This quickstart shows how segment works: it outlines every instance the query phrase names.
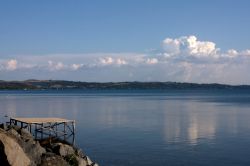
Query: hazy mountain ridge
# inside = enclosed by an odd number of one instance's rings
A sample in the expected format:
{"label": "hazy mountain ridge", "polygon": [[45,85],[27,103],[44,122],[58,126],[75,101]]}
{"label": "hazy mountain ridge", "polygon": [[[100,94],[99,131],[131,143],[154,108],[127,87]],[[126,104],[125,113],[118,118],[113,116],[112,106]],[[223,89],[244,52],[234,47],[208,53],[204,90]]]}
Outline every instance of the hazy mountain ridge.
{"label": "hazy mountain ridge", "polygon": [[95,82],[84,82],[57,80],[37,80],[15,81],[5,81],[1,80],[0,83],[0,89],[4,90],[13,89],[13,90],[18,89],[38,89],[36,90],[43,89],[100,89],[107,90],[116,89],[120,90],[147,89],[250,89],[250,85],[231,85],[212,83],[214,84],[204,84],[192,83],[170,82],[107,82],[103,83]]}

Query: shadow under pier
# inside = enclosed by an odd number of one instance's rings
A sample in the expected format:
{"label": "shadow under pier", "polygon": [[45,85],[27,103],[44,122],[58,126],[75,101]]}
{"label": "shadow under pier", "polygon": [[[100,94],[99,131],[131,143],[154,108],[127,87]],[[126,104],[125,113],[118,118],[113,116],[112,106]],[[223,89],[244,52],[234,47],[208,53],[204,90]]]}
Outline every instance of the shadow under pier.
{"label": "shadow under pier", "polygon": [[18,118],[14,117],[16,118],[10,118],[9,124],[19,126],[19,127],[27,129],[30,133],[32,133],[35,139],[40,141],[43,140],[56,140],[54,139],[62,140],[70,144],[75,145],[75,121],[66,119],[52,117],[44,118]]}

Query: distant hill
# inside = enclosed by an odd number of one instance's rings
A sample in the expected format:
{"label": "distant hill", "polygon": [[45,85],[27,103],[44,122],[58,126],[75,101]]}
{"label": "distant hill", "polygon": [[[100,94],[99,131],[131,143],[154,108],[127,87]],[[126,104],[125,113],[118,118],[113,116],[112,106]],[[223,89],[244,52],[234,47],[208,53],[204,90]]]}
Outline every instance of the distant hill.
{"label": "distant hill", "polygon": [[1,80],[0,83],[0,89],[3,90],[19,90],[23,89],[28,90],[51,89],[85,89],[114,90],[141,90],[152,89],[150,90],[159,89],[157,90],[166,89],[220,89],[250,89],[250,85],[239,85],[235,86],[231,85],[219,84],[213,83],[215,84],[203,84],[191,83],[169,82],[108,82],[104,83],[92,82],[78,82],[74,81],[54,80],[37,80],[15,81],[5,81]]}

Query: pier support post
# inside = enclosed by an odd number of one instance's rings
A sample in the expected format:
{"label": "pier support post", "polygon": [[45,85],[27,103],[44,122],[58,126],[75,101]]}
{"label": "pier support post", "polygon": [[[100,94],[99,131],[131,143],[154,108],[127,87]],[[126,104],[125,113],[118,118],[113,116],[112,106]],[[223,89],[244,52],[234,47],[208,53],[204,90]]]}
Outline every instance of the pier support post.
{"label": "pier support post", "polygon": [[[33,134],[36,140],[39,139],[43,139],[49,137],[49,138],[54,137],[58,138],[63,139],[66,141],[71,141],[68,143],[74,144],[75,142],[75,128],[76,128],[74,120],[70,120],[59,118],[10,118],[9,122],[11,126],[12,125],[20,125],[21,128],[26,128],[29,132]],[[73,136],[73,140],[71,140],[72,138]]]}

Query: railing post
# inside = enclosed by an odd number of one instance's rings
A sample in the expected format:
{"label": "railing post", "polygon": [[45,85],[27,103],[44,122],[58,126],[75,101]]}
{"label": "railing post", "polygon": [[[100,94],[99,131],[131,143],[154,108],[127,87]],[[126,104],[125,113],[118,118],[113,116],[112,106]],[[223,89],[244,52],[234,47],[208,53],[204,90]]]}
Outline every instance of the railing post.
{"label": "railing post", "polygon": [[63,129],[64,137],[64,142],[66,139],[66,122],[62,123],[64,124],[64,131]]}
{"label": "railing post", "polygon": [[37,141],[37,124],[35,124],[35,138]]}

